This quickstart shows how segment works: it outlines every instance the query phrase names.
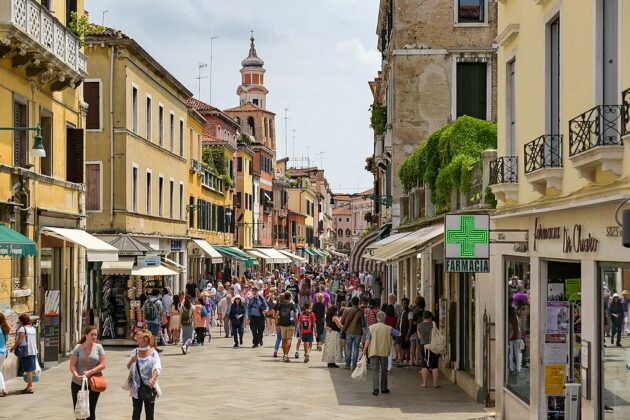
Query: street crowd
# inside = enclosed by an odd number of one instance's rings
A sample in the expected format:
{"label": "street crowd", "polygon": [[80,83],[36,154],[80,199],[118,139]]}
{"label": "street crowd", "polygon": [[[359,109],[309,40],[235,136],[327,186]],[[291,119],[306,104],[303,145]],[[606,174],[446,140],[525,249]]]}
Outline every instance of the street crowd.
{"label": "street crowd", "polygon": [[[185,290],[173,296],[168,289],[155,289],[141,299],[147,328],[136,335],[137,346],[127,360],[128,377],[124,387],[132,398],[132,419],[139,419],[144,408],[146,419],[154,419],[155,400],[161,395],[158,379],[163,368],[159,355],[164,345],[179,345],[184,356],[195,346],[201,346],[210,341],[213,327],[225,338],[231,338],[235,349],[250,345],[244,343],[244,332],[251,331],[251,348],[261,347],[265,338],[275,342],[271,357],[280,359],[285,363],[296,361],[311,362],[314,351],[321,352],[321,360],[330,369],[343,367],[356,373],[358,369],[372,370],[372,394],[389,393],[388,378],[394,367],[406,368],[416,366],[421,368],[421,388],[427,388],[431,376],[433,387],[438,388],[438,356],[443,352],[444,342],[422,297],[418,296],[413,303],[406,297],[399,304],[394,294],[387,295],[384,303],[381,279],[366,272],[349,272],[345,261],[337,260],[325,265],[305,265],[285,271],[278,270],[265,274],[246,271],[240,278],[218,279],[212,275],[197,280],[190,278]],[[70,369],[72,375],[71,392],[76,418],[95,419],[99,394],[108,387],[103,372],[106,366],[105,349],[98,342],[98,328],[89,325],[71,354]],[[33,393],[32,376],[37,373],[35,333],[26,314],[20,317],[21,326],[17,331],[15,344],[11,351],[18,353],[28,385],[21,393]],[[7,341],[4,316],[0,315],[0,365],[8,349],[1,344]],[[0,397],[7,394],[0,374]]]}

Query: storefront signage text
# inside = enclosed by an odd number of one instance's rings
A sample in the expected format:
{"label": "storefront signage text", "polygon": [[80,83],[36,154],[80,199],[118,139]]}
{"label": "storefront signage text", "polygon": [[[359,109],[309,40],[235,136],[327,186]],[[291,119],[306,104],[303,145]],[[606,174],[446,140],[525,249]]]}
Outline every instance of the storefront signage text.
{"label": "storefront signage text", "polygon": [[447,214],[445,217],[445,259],[447,272],[489,272],[489,250],[490,244],[489,237],[490,219],[489,215],[475,215]]}
{"label": "storefront signage text", "polygon": [[617,226],[607,226],[606,229],[606,236],[609,237],[621,237],[623,236],[623,232],[621,227]]}
{"label": "storefront signage text", "polygon": [[559,239],[561,238],[560,227],[549,227],[545,228],[539,223],[539,219],[537,217],[535,220],[534,242],[533,247],[534,251],[538,250],[537,249],[537,241],[542,240]]}
{"label": "storefront signage text", "polygon": [[599,241],[595,238],[592,237],[590,233],[585,236],[582,233],[582,225],[575,224],[572,231],[565,227],[563,230],[563,253],[580,252],[597,252]]}

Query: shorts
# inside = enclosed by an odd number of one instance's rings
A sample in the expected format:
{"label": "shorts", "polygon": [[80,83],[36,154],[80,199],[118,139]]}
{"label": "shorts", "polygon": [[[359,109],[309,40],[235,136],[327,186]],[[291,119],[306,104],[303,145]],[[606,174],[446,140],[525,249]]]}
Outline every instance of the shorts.
{"label": "shorts", "polygon": [[294,326],[280,326],[280,333],[283,340],[287,339],[291,339],[293,335],[294,331]]}
{"label": "shorts", "polygon": [[157,337],[160,331],[160,324],[149,322],[147,322],[147,325],[149,330],[154,337]]}
{"label": "shorts", "polygon": [[302,342],[307,343],[313,343],[314,339],[313,334],[311,333],[302,333],[301,336]]}
{"label": "shorts", "polygon": [[438,360],[439,356],[436,354],[428,350],[427,349],[424,353],[423,367],[431,370],[433,369],[437,369],[438,367]]}
{"label": "shorts", "polygon": [[35,355],[31,355],[29,356],[21,357],[20,360],[21,368],[23,372],[34,372],[36,369],[36,364],[37,356]]}

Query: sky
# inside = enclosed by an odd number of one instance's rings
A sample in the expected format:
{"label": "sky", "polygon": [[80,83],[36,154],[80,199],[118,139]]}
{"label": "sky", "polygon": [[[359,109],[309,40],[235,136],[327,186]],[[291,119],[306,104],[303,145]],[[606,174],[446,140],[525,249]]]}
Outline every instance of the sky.
{"label": "sky", "polygon": [[[380,66],[380,54],[377,49],[376,24],[379,0],[85,0],[85,6],[93,23],[106,25],[118,29],[134,39],[201,100],[208,102],[210,94],[209,66],[201,71],[202,79],[198,79],[200,63],[210,64],[211,37],[218,37],[212,41],[212,104],[222,110],[239,105],[236,90],[240,82],[241,61],[248,55],[250,31],[254,31],[258,56],[264,60],[266,69],[265,84],[270,92],[267,98],[267,108],[276,114],[277,158],[297,156],[299,166],[306,166],[308,156],[312,165],[323,167],[333,192],[355,193],[372,187],[372,175],[364,170],[365,158],[373,153],[373,134],[369,126],[369,107],[373,99],[367,82],[374,79]],[[287,147],[285,147],[285,107],[287,111]]]}

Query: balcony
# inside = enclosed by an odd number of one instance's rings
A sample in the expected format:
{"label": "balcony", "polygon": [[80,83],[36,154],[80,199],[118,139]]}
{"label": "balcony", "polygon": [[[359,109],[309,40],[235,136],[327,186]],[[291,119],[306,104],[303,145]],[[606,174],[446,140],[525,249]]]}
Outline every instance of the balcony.
{"label": "balcony", "polygon": [[622,92],[623,119],[623,123],[622,132],[623,136],[626,136],[630,134],[630,88]]}
{"label": "balcony", "polygon": [[504,201],[518,201],[518,156],[507,156],[505,157],[501,157],[490,163],[490,183],[492,192],[496,195],[499,200]]}
{"label": "balcony", "polygon": [[80,51],[80,45],[79,38],[57,20],[48,10],[35,0],[3,0],[0,5],[0,58],[10,58],[13,67],[24,67],[27,77],[38,78],[43,85],[49,86],[52,91],[59,91],[69,88],[76,88],[87,75],[87,59]]}
{"label": "balcony", "polygon": [[544,195],[557,195],[562,189],[563,168],[562,153],[562,145],[563,139],[562,135],[551,135],[547,134],[541,136],[526,144],[524,148],[525,156],[525,175],[527,179],[532,185],[535,191]]}
{"label": "balcony", "polygon": [[191,158],[189,171],[192,173],[197,173],[200,175],[202,174],[201,163],[198,161],[194,159],[192,159]]}
{"label": "balcony", "polygon": [[585,112],[569,121],[569,157],[580,176],[594,183],[597,172],[613,174],[617,176],[622,175],[623,149],[623,135],[627,134],[628,126],[626,119],[628,114],[627,109],[624,105],[599,105]]}

